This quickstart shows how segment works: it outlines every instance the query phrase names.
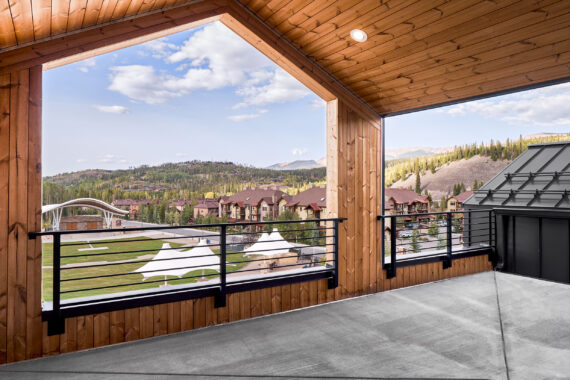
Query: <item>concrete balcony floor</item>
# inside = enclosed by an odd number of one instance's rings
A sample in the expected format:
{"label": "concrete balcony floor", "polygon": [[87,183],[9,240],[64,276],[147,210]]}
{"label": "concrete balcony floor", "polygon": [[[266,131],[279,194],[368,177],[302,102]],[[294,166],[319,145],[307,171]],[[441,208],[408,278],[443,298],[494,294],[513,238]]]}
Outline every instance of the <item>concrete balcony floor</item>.
{"label": "concrete balcony floor", "polygon": [[463,378],[514,379],[570,378],[570,286],[499,273],[487,272],[338,302],[280,314],[103,348],[14,364],[0,367],[0,379],[131,379],[294,378]]}

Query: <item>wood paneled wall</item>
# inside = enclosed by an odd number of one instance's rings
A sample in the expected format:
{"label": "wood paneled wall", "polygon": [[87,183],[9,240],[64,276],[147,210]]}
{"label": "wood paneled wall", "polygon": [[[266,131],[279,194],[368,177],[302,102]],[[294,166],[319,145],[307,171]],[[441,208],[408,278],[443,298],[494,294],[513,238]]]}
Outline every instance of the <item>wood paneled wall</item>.
{"label": "wood paneled wall", "polygon": [[59,336],[47,337],[47,324],[41,321],[41,248],[40,241],[28,240],[27,232],[40,230],[41,187],[41,69],[40,66],[0,76],[0,364],[130,341],[295,309],[360,295],[408,286],[492,269],[486,256],[455,260],[452,269],[443,270],[441,264],[429,264],[398,269],[397,277],[388,281],[378,262],[379,236],[376,218],[380,211],[379,199],[381,130],[378,120],[367,120],[340,100],[329,101],[327,109],[327,152],[329,187],[328,206],[333,216],[348,217],[339,230],[339,288],[330,291],[325,280],[283,286],[228,295],[226,307],[215,309],[212,297],[66,319],[66,332]]}
{"label": "wood paneled wall", "polygon": [[27,232],[41,229],[41,99],[42,71],[40,66],[12,73],[0,75],[0,363],[16,361],[42,356],[41,291],[41,247],[39,241],[28,241]]}

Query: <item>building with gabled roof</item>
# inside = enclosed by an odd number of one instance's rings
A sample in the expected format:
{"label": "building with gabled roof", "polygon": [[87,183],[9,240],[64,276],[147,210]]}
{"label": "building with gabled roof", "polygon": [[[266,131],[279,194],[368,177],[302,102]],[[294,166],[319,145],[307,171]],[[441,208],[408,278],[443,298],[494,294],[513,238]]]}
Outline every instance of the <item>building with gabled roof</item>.
{"label": "building with gabled roof", "polygon": [[286,203],[291,199],[289,195],[280,190],[275,189],[248,188],[225,198],[220,196],[219,201],[219,217],[225,216],[229,219],[245,221],[262,221],[267,218],[275,219],[279,214],[279,208],[281,203]]}
{"label": "building with gabled roof", "polygon": [[193,207],[193,216],[195,220],[199,216],[205,216],[213,214],[218,214],[219,208],[219,202],[215,199],[199,199],[197,204]]}
{"label": "building with gabled roof", "polygon": [[319,219],[326,214],[326,187],[312,187],[292,197],[290,201],[286,205],[286,207],[297,214],[301,219]]}
{"label": "building with gabled roof", "polygon": [[473,195],[474,191],[472,190],[468,190],[457,195],[448,197],[447,202],[447,211],[462,211],[463,209],[463,205],[466,200]]}
{"label": "building with gabled roof", "polygon": [[427,196],[418,194],[412,190],[401,188],[385,188],[385,211],[387,215],[400,215],[420,213],[425,213],[429,212],[429,200]]}

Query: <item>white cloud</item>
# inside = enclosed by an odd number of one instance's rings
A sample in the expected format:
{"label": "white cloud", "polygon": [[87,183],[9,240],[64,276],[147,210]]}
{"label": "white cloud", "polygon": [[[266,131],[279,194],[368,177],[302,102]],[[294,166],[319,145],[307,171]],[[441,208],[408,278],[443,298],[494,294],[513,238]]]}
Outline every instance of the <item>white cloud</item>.
{"label": "white cloud", "polygon": [[227,119],[234,122],[241,122],[251,120],[259,117],[261,115],[258,113],[254,113],[256,114],[241,114],[228,116]]}
{"label": "white cloud", "polygon": [[116,154],[105,154],[98,159],[98,162],[107,164],[118,163],[126,163],[129,161],[124,158],[125,157],[114,155]]}
{"label": "white cloud", "polygon": [[169,43],[167,37],[161,38],[147,42],[141,45],[144,48],[149,51],[153,58],[161,59],[166,57],[170,55],[173,51],[177,50],[177,46],[175,44]]}
{"label": "white cloud", "polygon": [[543,126],[570,125],[570,87],[570,83],[561,85],[553,86],[540,89],[528,91],[503,97],[501,100],[488,100],[465,103],[454,106],[442,111],[454,116],[472,114],[478,114],[485,117],[498,119],[506,121],[512,124],[530,124]]}
{"label": "white cloud", "polygon": [[184,75],[174,75],[157,72],[153,66],[133,65],[111,67],[110,85],[109,89],[127,96],[131,99],[145,102],[149,104],[159,104],[197,90],[214,90],[229,87],[237,87],[236,93],[244,99],[233,109],[294,101],[307,95],[311,92],[281,69],[275,67],[269,60],[221,23],[217,22],[206,26],[193,34],[179,47],[167,42],[163,39],[149,42],[143,45],[157,56],[162,57],[167,64],[178,64],[172,71],[184,72]]}
{"label": "white cloud", "polygon": [[85,163],[87,160],[83,158],[80,158],[76,160],[76,163]]}
{"label": "white cloud", "polygon": [[79,63],[79,70],[85,73],[87,73],[88,72],[90,68],[92,68],[96,66],[96,62],[95,58],[89,58]]}
{"label": "white cloud", "polygon": [[251,120],[259,117],[264,114],[268,112],[268,110],[266,109],[259,109],[254,113],[244,114],[232,115],[227,117],[227,119],[232,121],[235,122],[241,122]]}
{"label": "white cloud", "polygon": [[326,106],[326,102],[323,100],[319,98],[314,98],[316,99],[313,99],[308,102],[311,107],[319,109],[324,107]]}
{"label": "white cloud", "polygon": [[241,104],[259,106],[276,103],[282,103],[294,101],[302,98],[310,94],[309,90],[294,78],[278,67],[276,70],[265,76],[266,80],[259,86],[260,82],[248,82],[242,87],[235,92],[244,98],[244,102]]}
{"label": "white cloud", "polygon": [[295,156],[299,156],[303,155],[308,152],[307,148],[295,148],[292,150],[292,154]]}
{"label": "white cloud", "polygon": [[101,112],[117,114],[126,114],[130,112],[129,109],[123,106],[115,105],[108,106],[100,105],[94,105],[92,106]]}
{"label": "white cloud", "polygon": [[111,67],[111,83],[109,89],[123,94],[134,100],[139,100],[149,104],[160,104],[172,98],[180,96],[188,91],[174,90],[168,86],[166,77],[162,77],[156,74],[155,70],[152,66],[132,65],[127,66],[117,66]]}

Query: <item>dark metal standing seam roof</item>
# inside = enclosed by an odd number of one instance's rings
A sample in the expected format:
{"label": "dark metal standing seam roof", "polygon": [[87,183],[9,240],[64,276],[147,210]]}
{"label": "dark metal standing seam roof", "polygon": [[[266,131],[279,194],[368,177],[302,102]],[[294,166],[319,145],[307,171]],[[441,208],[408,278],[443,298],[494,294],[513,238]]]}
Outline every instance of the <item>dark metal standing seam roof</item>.
{"label": "dark metal standing seam roof", "polygon": [[477,205],[486,206],[509,207],[553,208],[570,209],[570,142],[559,142],[561,143],[537,144],[531,146],[498,174],[473,194],[470,198],[465,201],[463,205],[472,206]]}

